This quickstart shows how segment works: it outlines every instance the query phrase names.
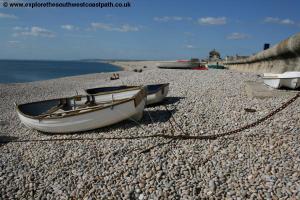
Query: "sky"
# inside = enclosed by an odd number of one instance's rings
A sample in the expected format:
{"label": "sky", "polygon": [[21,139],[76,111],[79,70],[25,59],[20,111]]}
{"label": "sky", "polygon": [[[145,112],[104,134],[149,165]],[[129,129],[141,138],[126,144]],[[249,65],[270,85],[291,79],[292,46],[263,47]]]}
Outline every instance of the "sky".
{"label": "sky", "polygon": [[[155,60],[188,59],[192,57],[201,58],[207,58],[210,50],[215,49],[220,52],[222,57],[229,55],[250,55],[261,51],[265,42],[273,45],[290,36],[300,32],[300,16],[299,12],[300,0],[253,0],[249,1],[243,0],[133,0],[113,0],[112,3],[123,3],[130,2],[130,7],[122,8],[15,8],[3,7],[3,2],[66,2],[62,0],[34,0],[0,0],[0,59],[61,60],[94,59],[138,59]],[[85,2],[109,2],[98,0],[85,0]],[[71,2],[84,2],[84,0],[65,0]]]}

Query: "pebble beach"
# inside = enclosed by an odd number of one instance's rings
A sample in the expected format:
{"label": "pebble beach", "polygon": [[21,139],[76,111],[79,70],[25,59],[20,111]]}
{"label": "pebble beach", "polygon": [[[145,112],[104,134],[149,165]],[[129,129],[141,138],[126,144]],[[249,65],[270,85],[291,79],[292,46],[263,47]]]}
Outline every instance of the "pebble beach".
{"label": "pebble beach", "polygon": [[[0,199],[142,199],[300,199],[300,98],[286,108],[261,124],[236,134],[211,140],[178,140],[159,138],[142,138],[149,135],[160,134],[177,135],[186,134],[194,136],[218,134],[239,128],[264,117],[294,96],[295,94],[260,99],[247,96],[245,89],[245,81],[262,81],[258,74],[226,70],[177,70],[157,69],[154,61],[140,61],[136,62],[112,62],[126,70],[119,72],[120,80],[110,80],[111,73],[103,73],[69,77],[28,83],[8,84],[0,84],[0,138],[10,138],[14,141],[0,144]],[[83,94],[83,89],[100,86],[153,84],[155,83],[170,83],[169,93],[163,104],[145,108],[142,120],[138,122],[126,121],[104,128],[76,134],[51,135],[28,129],[20,123],[13,102],[22,103]],[[255,110],[255,112],[245,112],[246,108]],[[142,69],[142,72],[134,72],[133,69]],[[137,139],[127,139],[136,136],[141,137]],[[102,139],[116,137],[120,139]]]}

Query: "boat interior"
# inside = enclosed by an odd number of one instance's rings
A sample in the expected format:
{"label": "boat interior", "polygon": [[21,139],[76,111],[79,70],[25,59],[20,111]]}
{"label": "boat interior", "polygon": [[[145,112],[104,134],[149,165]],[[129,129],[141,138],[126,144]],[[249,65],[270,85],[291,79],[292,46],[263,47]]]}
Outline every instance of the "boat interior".
{"label": "boat interior", "polygon": [[100,99],[96,100],[96,97],[92,95],[85,96],[77,96],[69,98],[56,99],[30,103],[18,105],[19,111],[28,116],[35,117],[44,117],[59,116],[63,116],[76,113],[86,112],[92,109],[112,105],[121,101],[127,100],[129,98],[124,98],[119,100],[115,100],[111,98],[104,101]]}
{"label": "boat interior", "polygon": [[38,102],[24,104],[18,105],[18,109],[23,113],[26,115],[33,116],[39,116],[43,114],[44,114],[50,110],[55,107],[59,107],[59,106],[61,103],[61,99],[57,99],[53,100],[50,100]]}
{"label": "boat interior", "polygon": [[[131,86],[123,85],[123,86],[105,87],[96,88],[88,89],[85,91],[89,94],[96,94],[100,93],[116,91],[120,90],[124,90],[138,88],[138,86]],[[169,83],[165,83],[163,84],[158,84],[146,85],[145,90],[146,88],[147,94],[152,94],[158,92],[163,87],[165,87],[169,85]],[[117,95],[116,96],[117,98]]]}
{"label": "boat interior", "polygon": [[135,86],[130,86],[122,85],[124,86],[120,86],[104,87],[96,88],[88,89],[85,91],[89,94],[93,94],[102,93],[115,91],[128,89],[135,88],[137,87]]}

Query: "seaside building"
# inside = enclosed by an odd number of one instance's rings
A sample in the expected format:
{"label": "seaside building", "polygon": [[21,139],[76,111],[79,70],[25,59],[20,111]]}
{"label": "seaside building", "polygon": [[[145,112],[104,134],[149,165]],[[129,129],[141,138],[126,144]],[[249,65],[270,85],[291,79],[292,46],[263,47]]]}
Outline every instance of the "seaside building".
{"label": "seaside building", "polygon": [[221,56],[219,52],[214,49],[213,50],[209,52],[209,61],[220,61],[221,60]]}
{"label": "seaside building", "polygon": [[221,58],[221,54],[217,51],[215,50],[217,49],[213,49],[213,50],[209,52],[208,63],[210,65],[219,65],[222,60]]}

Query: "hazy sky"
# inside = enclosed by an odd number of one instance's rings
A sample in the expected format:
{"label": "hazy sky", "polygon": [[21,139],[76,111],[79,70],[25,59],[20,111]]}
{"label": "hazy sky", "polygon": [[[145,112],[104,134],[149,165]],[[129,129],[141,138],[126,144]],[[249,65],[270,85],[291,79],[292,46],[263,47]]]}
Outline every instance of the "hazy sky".
{"label": "hazy sky", "polygon": [[[196,57],[200,58],[207,57],[209,51],[214,48],[220,51],[222,57],[235,54],[246,55],[252,54],[262,50],[264,42],[274,44],[300,31],[300,0],[294,0],[213,0],[136,0],[131,2],[131,8],[40,8],[36,9],[26,8],[0,8],[0,59],[85,59],[89,58],[122,59],[187,59],[191,57]],[[28,0],[14,1],[19,2],[32,2]],[[47,2],[43,0],[35,0],[35,2]],[[128,2],[123,0],[111,2]],[[1,5],[6,0],[0,0]],[[92,0],[85,2],[98,2]],[[83,2],[78,0],[72,2]]]}

